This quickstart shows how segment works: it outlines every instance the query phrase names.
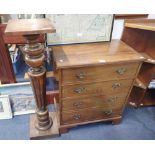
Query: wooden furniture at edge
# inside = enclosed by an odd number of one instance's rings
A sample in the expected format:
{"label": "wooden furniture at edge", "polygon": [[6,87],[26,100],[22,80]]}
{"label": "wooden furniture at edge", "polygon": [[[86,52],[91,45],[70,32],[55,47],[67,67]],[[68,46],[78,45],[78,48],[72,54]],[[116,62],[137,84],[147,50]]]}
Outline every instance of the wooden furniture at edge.
{"label": "wooden furniture at edge", "polygon": [[115,14],[115,19],[132,19],[143,18],[147,18],[148,16],[148,14]]}
{"label": "wooden furniture at edge", "polygon": [[30,137],[31,139],[35,139],[50,136],[54,136],[59,134],[57,121],[55,116],[55,112],[48,112],[47,104],[46,99],[46,69],[44,66],[45,55],[44,54],[45,48],[44,50],[44,45],[38,42],[38,40],[40,36],[40,34],[52,33],[56,32],[56,30],[53,26],[49,19],[23,19],[19,20],[11,20],[9,21],[5,30],[5,34],[9,36],[14,36],[21,35],[26,39],[27,43],[23,48],[24,55],[26,64],[29,66],[28,73],[31,83],[32,88],[36,103],[36,113],[35,115],[31,115],[30,120]]}
{"label": "wooden furniture at edge", "polygon": [[54,59],[55,73],[57,73],[57,79],[59,82],[59,103],[55,102],[56,109],[58,110],[57,114],[60,126],[58,131],[61,133],[67,132],[68,129],[75,126],[90,123],[104,121],[111,121],[115,124],[119,123],[122,117],[122,113],[126,103],[129,95],[134,83],[144,58],[133,49],[127,45],[123,41],[117,40],[112,40],[111,42],[99,43],[86,44],[70,45],[62,45],[53,47],[53,55]]}
{"label": "wooden furniture at edge", "polygon": [[[24,37],[20,35],[14,36],[9,36],[5,35],[4,31],[5,31],[7,24],[3,23],[5,24],[0,24],[0,60],[1,60],[0,62],[2,63],[0,69],[0,79],[2,83],[2,84],[11,83],[15,83],[16,81],[16,80],[12,66],[12,65],[9,53],[7,46],[7,44],[26,44],[26,41]],[[45,35],[40,35],[39,40],[38,38],[38,42],[42,43],[45,42]]]}
{"label": "wooden furniture at edge", "polygon": [[5,43],[4,32],[6,25],[7,24],[0,24],[0,80],[2,84],[9,83],[15,83],[16,81],[14,74],[13,68],[12,65],[10,56],[8,50],[7,45]]}
{"label": "wooden furniture at edge", "polygon": [[[4,33],[4,32],[6,28],[7,24],[0,24],[0,78],[1,84],[13,83],[17,82],[16,81],[15,75],[13,70],[11,61],[9,53],[7,46],[7,44],[22,44],[22,45],[27,43],[26,39],[21,35],[9,36]],[[53,103],[54,101],[54,96],[58,97],[58,91],[47,91],[46,93],[46,97],[47,103]],[[38,39],[38,42],[43,43],[45,42],[45,35],[43,34],[41,34]]]}
{"label": "wooden furniture at edge", "polygon": [[126,20],[125,22],[123,34],[121,40],[123,41],[141,54],[147,59],[143,62],[143,63],[139,73],[136,80],[130,96],[129,102],[136,107],[141,106],[155,105],[155,89],[149,89],[148,86],[150,82],[155,74],[155,20],[153,19],[138,19],[134,20]]}

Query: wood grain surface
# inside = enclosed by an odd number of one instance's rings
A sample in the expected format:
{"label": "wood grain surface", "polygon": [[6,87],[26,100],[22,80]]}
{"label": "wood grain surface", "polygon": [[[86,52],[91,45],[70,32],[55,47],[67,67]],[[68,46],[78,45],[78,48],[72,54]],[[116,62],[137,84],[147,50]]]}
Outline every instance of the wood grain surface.
{"label": "wood grain surface", "polygon": [[8,24],[7,25],[7,29],[6,27],[5,33],[8,35],[27,35],[38,34],[51,33],[56,32],[56,30],[49,19],[22,19],[18,20],[20,19],[16,19],[14,20],[9,20]]}
{"label": "wood grain surface", "polygon": [[96,82],[85,84],[69,85],[67,85],[62,87],[62,94],[63,98],[69,98],[87,96],[96,95],[103,95],[107,94],[110,95],[112,94],[124,92],[126,94],[128,91],[133,81],[132,79],[130,80],[116,80],[112,81],[100,82],[94,83]]}
{"label": "wood grain surface", "polygon": [[106,65],[102,66],[86,67],[65,69],[62,70],[62,85],[71,84],[83,83],[88,82],[103,81],[123,79],[127,79],[134,78],[136,75],[137,71],[139,67],[139,63],[137,62],[133,63],[125,63],[113,65]]}
{"label": "wood grain surface", "polygon": [[109,44],[109,42],[102,43],[86,44],[69,45],[59,46],[54,46],[53,49],[54,52],[53,52],[56,63],[56,67],[58,68],[62,68],[73,67],[71,68],[77,67],[88,66],[101,65],[113,63],[130,62],[139,61],[140,59],[143,60],[144,58],[138,53],[133,49],[127,45],[123,42],[119,40],[112,40]]}

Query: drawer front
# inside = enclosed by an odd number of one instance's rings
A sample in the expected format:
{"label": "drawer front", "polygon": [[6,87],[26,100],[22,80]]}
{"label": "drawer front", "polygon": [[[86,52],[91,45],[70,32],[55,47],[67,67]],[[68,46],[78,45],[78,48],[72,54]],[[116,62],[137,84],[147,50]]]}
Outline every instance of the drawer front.
{"label": "drawer front", "polygon": [[139,66],[139,63],[131,63],[129,64],[123,64],[107,65],[103,66],[89,67],[84,67],[72,69],[66,69],[62,70],[62,83],[63,85],[71,83],[79,83],[93,81],[105,81],[112,80],[132,78],[136,75],[137,70]]}
{"label": "drawer front", "polygon": [[99,96],[95,96],[84,98],[70,99],[66,99],[62,100],[62,111],[67,111],[72,110],[76,111],[77,110],[86,108],[99,107],[110,108],[115,107],[120,108],[124,104],[127,94],[122,93],[118,93],[118,94],[111,95]]}
{"label": "drawer front", "polygon": [[119,116],[120,114],[120,110],[114,109],[112,109],[108,108],[110,109],[94,108],[90,108],[92,109],[83,110],[79,110],[75,112],[62,112],[62,115],[61,124],[71,124],[83,122],[87,121],[91,121],[95,120],[104,119],[112,118],[116,116]]}
{"label": "drawer front", "polygon": [[97,95],[109,95],[123,92],[125,94],[127,93],[133,81],[134,80],[125,80],[117,81],[119,80],[116,80],[112,81],[102,82],[90,84],[81,84],[73,85],[63,86],[62,89],[62,96],[63,98],[70,97],[81,97],[87,95],[92,95],[90,96]]}

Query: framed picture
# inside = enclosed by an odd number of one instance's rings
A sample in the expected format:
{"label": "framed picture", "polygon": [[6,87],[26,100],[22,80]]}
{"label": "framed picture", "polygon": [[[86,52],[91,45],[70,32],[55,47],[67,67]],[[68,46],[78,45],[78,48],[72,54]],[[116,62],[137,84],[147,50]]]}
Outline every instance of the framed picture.
{"label": "framed picture", "polygon": [[0,85],[0,95],[9,95],[11,107],[12,107],[12,111],[14,115],[20,115],[25,114],[34,113],[35,111],[36,106],[35,101],[32,90],[30,83],[31,82],[26,82],[24,83],[20,83],[10,84]]}
{"label": "framed picture", "polygon": [[28,96],[26,97],[12,97],[11,96],[10,101],[12,104],[12,110],[14,115],[19,115],[33,113],[35,112],[35,106],[36,108],[35,104],[35,100],[33,96]]}
{"label": "framed picture", "polygon": [[10,103],[9,98],[9,96],[7,95],[1,95],[0,98],[0,119],[11,119],[12,117],[12,112]]}
{"label": "framed picture", "polygon": [[48,34],[47,37],[47,41],[48,45],[70,44],[77,43],[83,43],[100,42],[109,41],[111,40],[111,36],[113,24],[113,18],[114,18],[113,14],[46,14],[45,17],[51,20],[56,29],[56,33]]}

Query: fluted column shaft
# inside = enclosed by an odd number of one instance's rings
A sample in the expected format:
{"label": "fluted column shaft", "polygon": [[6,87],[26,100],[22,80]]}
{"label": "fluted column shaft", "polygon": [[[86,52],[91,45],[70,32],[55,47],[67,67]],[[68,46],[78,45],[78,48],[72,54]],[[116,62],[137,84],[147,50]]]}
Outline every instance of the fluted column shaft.
{"label": "fluted column shaft", "polygon": [[35,34],[33,35],[25,35],[23,36],[27,39],[27,43],[28,43],[23,49],[24,54],[25,56],[25,60],[26,64],[28,64],[30,68],[28,70],[28,74],[30,78],[33,91],[35,99],[37,106],[36,111],[37,119],[35,123],[35,127],[39,130],[45,130],[49,129],[52,125],[52,120],[49,116],[49,113],[47,108],[46,99],[46,82],[45,84],[46,78],[46,70],[44,66],[44,61],[45,57],[44,52],[44,46],[41,44],[36,42],[39,36],[39,34]]}

